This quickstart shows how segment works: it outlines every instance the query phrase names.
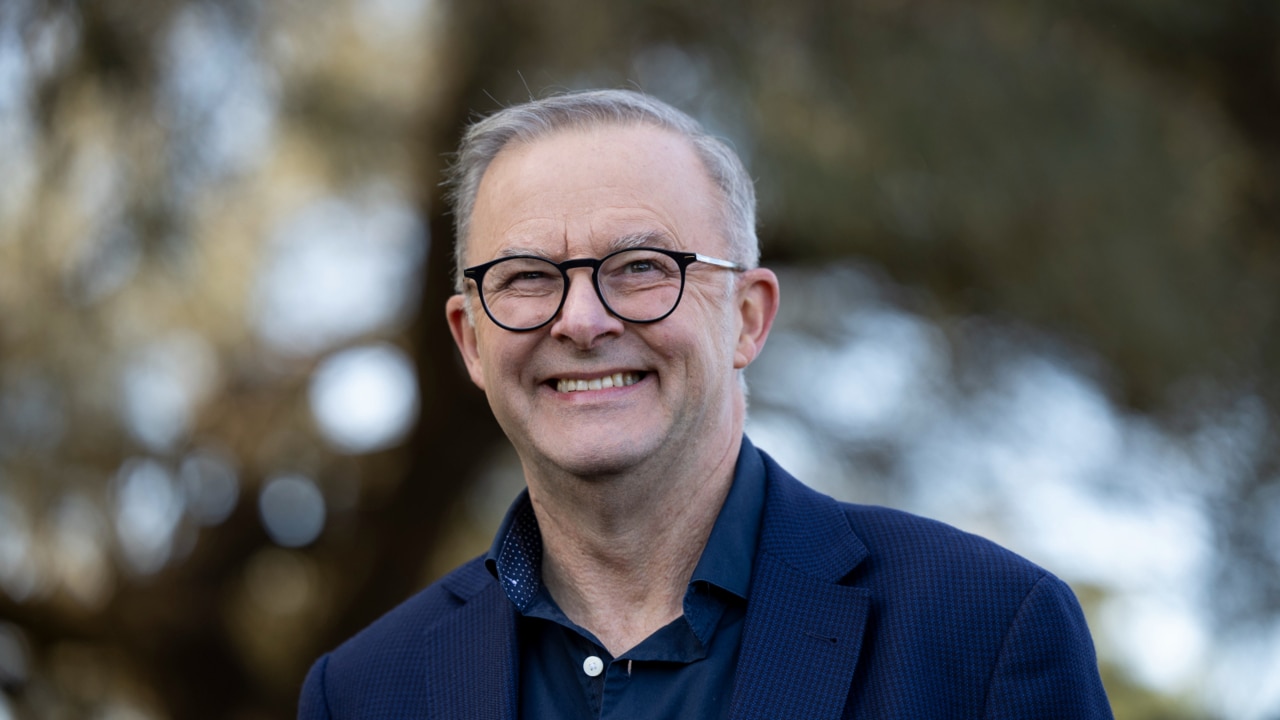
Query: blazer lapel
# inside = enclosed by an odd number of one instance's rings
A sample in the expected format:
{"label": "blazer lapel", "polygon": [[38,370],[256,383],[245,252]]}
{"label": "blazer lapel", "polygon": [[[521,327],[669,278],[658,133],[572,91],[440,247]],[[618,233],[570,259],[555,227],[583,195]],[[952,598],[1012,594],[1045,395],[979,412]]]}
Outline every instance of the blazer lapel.
{"label": "blazer lapel", "polygon": [[782,563],[768,556],[756,558],[762,565],[755,574],[756,581],[770,586],[765,592],[753,592],[749,604],[730,717],[736,720],[790,718],[829,720],[840,718],[847,701],[870,604],[870,591],[819,582],[799,574]]}
{"label": "blazer lapel", "polygon": [[754,567],[730,716],[735,720],[763,720],[767,718],[803,718],[815,720],[834,720],[841,717],[848,697],[870,609],[871,591],[838,584],[867,556],[867,550],[853,532],[843,511],[835,501],[807,489],[764,454],[768,478],[766,507]]}
{"label": "blazer lapel", "polygon": [[515,720],[517,713],[517,671],[518,655],[514,608],[497,583],[488,577],[460,608],[435,624],[426,637],[426,657],[427,719]]}

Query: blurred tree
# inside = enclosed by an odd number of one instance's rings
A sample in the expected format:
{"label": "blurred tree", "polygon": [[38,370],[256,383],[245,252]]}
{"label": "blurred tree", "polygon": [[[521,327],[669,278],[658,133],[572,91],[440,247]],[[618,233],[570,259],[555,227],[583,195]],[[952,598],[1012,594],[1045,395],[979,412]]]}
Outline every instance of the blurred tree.
{"label": "blurred tree", "polygon": [[[637,84],[688,109],[734,141],[761,180],[763,243],[771,263],[806,265],[857,254],[934,299],[933,316],[1003,316],[1044,328],[1104,358],[1113,398],[1193,440],[1206,426],[1234,423],[1241,431],[1222,443],[1239,472],[1205,493],[1215,502],[1232,622],[1273,617],[1280,606],[1280,561],[1274,551],[1280,481],[1280,327],[1280,6],[1265,0],[1006,3],[751,1],[586,3],[579,0],[272,4],[103,0],[95,3],[13,2],[0,9],[0,173],[0,492],[0,616],[17,626],[34,659],[28,677],[1,683],[21,716],[89,716],[91,707],[120,702],[167,717],[288,717],[307,663],[431,579],[468,487],[503,443],[481,395],[462,376],[440,311],[451,288],[451,230],[437,181],[465,121],[496,106],[560,88]],[[324,198],[364,198],[390,185],[425,222],[422,278],[403,313],[309,345],[274,340],[262,328],[263,280],[289,220]],[[307,401],[316,367],[343,349],[380,342],[405,350],[416,362],[421,412],[412,434],[395,448],[348,454],[326,439]],[[278,548],[261,519],[259,490],[282,472],[305,473],[323,493],[329,509],[323,534],[304,549]],[[236,474],[240,498],[226,516],[206,526],[193,509],[188,460],[212,453]],[[174,491],[179,514],[121,517],[132,481],[155,497]],[[127,528],[155,525],[163,542],[126,541]],[[1114,674],[1109,686],[1128,698],[1135,688]],[[1178,716],[1160,704],[1140,716]],[[138,475],[148,457],[162,471]]]}

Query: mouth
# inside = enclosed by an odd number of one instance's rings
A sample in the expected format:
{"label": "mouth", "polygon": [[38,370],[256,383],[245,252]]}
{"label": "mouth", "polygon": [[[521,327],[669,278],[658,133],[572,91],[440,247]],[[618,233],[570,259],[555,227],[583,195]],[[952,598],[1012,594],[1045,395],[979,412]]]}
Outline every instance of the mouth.
{"label": "mouth", "polygon": [[569,393],[629,386],[638,382],[647,374],[643,372],[629,372],[615,373],[594,378],[574,379],[562,378],[554,381],[556,392]]}

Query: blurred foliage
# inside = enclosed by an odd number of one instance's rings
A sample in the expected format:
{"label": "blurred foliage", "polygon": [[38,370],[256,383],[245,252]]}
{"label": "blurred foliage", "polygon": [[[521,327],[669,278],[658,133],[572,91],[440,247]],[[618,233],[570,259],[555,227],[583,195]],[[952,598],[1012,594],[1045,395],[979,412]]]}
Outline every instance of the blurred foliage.
{"label": "blurred foliage", "polygon": [[1160,695],[1135,682],[1122,671],[1113,666],[1104,663],[1101,668],[1103,681],[1106,687],[1115,717],[1125,720],[1204,720],[1207,716],[1193,708],[1194,704],[1188,699],[1172,698]]}
{"label": "blurred foliage", "polygon": [[[930,0],[673,2],[327,0],[310,3],[14,0],[0,7],[0,595],[0,684],[17,717],[289,717],[307,664],[486,540],[459,517],[467,495],[503,443],[482,399],[461,374],[440,312],[449,289],[451,227],[438,190],[441,169],[469,117],[555,89],[635,84],[685,108],[734,142],[759,179],[766,262],[805,267],[857,255],[930,298],[920,310],[932,316],[1016,320],[1087,351],[1114,401],[1192,439],[1206,426],[1240,426],[1217,444],[1235,472],[1205,490],[1215,513],[1220,620],[1231,628],[1274,617],[1280,608],[1280,433],[1280,5],[1268,0],[1071,0],[936,2]],[[376,320],[298,339],[272,330],[265,276],[293,219],[327,197],[357,208],[397,197],[421,218],[425,263],[402,308]],[[320,428],[309,400],[315,368],[343,349],[380,343],[406,352],[416,363],[422,414],[405,442],[366,453],[341,450]],[[322,491],[328,510],[323,534],[304,548],[277,547],[260,518],[258,491],[281,473],[302,473]],[[186,500],[160,545],[133,531],[156,518],[128,516],[127,489],[139,477]],[[202,519],[186,479],[204,466],[235,474],[239,498],[225,517]],[[1109,670],[1119,718],[1196,717]],[[987,349],[960,332],[948,339],[978,367]]]}

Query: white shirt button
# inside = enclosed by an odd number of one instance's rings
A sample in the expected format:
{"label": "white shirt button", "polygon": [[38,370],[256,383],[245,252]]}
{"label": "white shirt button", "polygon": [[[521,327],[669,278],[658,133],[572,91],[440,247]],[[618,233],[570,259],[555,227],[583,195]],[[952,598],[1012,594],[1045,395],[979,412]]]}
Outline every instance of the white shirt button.
{"label": "white shirt button", "polygon": [[604,666],[603,661],[598,657],[593,655],[586,658],[583,663],[583,670],[589,677],[596,677],[600,675]]}

